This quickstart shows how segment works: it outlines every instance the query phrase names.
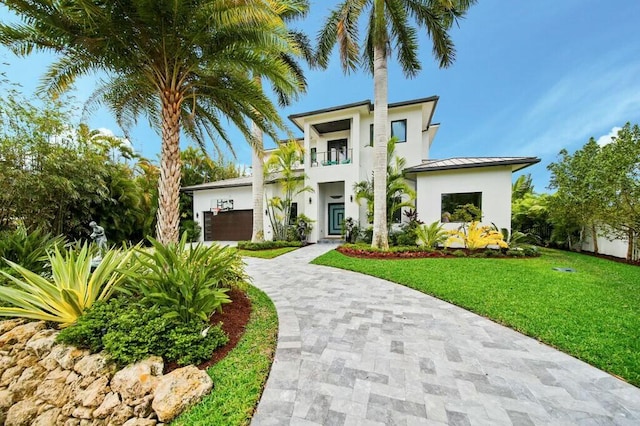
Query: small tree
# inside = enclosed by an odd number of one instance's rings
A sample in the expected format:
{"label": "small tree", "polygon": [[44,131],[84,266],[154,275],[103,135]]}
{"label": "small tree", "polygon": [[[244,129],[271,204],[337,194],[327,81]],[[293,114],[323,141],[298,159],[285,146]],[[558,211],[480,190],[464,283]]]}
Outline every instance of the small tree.
{"label": "small tree", "polygon": [[303,148],[295,141],[291,141],[283,143],[274,151],[265,164],[265,172],[267,176],[275,181],[280,186],[281,196],[274,196],[267,200],[267,212],[274,236],[274,240],[286,240],[290,225],[291,205],[295,196],[304,192],[313,192],[313,189],[304,185],[305,175],[296,170],[296,165],[302,161],[303,157]]}

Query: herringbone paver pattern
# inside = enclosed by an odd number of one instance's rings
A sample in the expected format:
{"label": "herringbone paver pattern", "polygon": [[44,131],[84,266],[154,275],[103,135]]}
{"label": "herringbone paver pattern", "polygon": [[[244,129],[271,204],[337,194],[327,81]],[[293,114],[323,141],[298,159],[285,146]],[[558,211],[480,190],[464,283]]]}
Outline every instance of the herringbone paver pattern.
{"label": "herringbone paver pattern", "polygon": [[268,383],[253,420],[252,425],[562,425],[640,425],[640,390],[576,359],[484,318],[411,289],[369,276],[308,264],[309,260],[334,247],[320,243],[271,260],[248,259],[248,270],[257,285],[275,301],[280,321],[278,348]]}

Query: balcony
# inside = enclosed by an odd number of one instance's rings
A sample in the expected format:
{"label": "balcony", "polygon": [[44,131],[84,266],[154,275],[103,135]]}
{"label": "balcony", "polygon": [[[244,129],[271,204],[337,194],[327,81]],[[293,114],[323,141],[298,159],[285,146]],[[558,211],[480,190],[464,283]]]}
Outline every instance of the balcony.
{"label": "balcony", "polygon": [[352,161],[352,149],[344,150],[336,150],[334,149],[327,152],[322,152],[312,153],[311,158],[311,167],[327,166],[331,166],[345,164],[350,164]]}

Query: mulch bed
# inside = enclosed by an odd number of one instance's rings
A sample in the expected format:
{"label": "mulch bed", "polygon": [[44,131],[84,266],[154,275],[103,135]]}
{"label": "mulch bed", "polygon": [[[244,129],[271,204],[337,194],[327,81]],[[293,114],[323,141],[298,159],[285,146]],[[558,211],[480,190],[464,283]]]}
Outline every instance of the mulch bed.
{"label": "mulch bed", "polygon": [[[216,313],[211,317],[210,322],[214,326],[222,321],[222,329],[228,335],[229,339],[228,343],[215,351],[210,359],[198,365],[198,369],[206,369],[215,364],[222,359],[237,345],[245,330],[246,325],[250,319],[251,309],[251,302],[244,292],[233,288],[228,294],[233,303],[223,305],[223,313]],[[177,363],[168,363],[165,367],[165,373],[178,368]]]}

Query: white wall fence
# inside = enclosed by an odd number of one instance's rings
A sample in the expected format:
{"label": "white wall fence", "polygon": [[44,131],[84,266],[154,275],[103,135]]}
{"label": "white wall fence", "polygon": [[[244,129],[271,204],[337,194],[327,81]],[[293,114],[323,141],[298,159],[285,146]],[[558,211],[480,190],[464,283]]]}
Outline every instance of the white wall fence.
{"label": "white wall fence", "polygon": [[[627,257],[628,245],[628,238],[616,238],[611,235],[601,234],[597,236],[598,250],[599,253],[625,259]],[[581,249],[584,251],[594,252],[594,245],[592,236],[589,233],[585,238]],[[633,250],[632,260],[636,260],[640,259],[640,241],[636,239]]]}

